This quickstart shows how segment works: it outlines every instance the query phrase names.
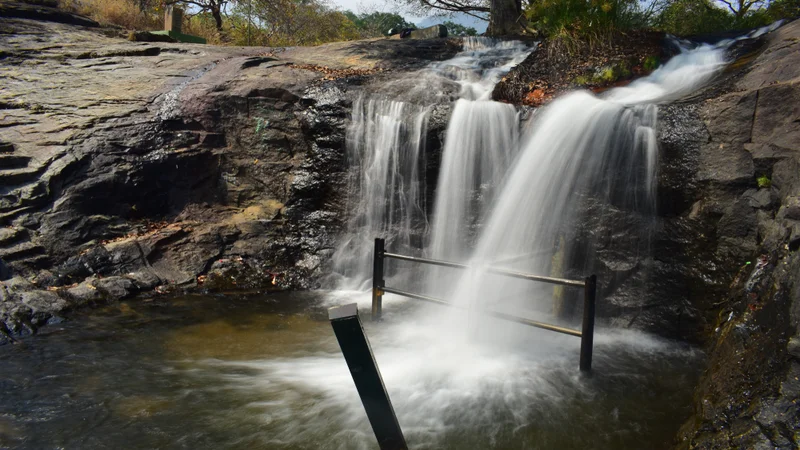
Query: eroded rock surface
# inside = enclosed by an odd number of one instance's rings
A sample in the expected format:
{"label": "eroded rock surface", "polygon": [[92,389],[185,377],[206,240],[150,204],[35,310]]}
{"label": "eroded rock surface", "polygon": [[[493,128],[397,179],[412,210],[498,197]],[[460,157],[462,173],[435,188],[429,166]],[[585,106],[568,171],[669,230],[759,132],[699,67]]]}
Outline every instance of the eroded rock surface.
{"label": "eroded rock surface", "polygon": [[15,275],[34,282],[27,290],[41,292],[34,308],[16,291],[5,290],[0,305],[0,342],[24,329],[36,330],[35,314],[51,317],[64,309],[109,298],[122,298],[155,288],[162,291],[209,282],[208,289],[252,288],[257,289],[310,287],[333,248],[333,239],[342,225],[344,136],[350,103],[370,77],[388,78],[452,56],[460,44],[446,40],[374,40],[287,49],[214,47],[201,45],[127,42],[102,29],[28,19],[3,19],[0,37],[0,228],[0,256],[3,279]]}

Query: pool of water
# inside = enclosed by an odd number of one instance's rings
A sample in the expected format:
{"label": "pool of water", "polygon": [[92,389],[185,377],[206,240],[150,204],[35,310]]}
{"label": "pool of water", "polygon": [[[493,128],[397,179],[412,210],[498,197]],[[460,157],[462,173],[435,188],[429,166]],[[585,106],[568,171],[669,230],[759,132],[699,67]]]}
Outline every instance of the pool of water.
{"label": "pool of water", "polygon": [[[0,448],[41,449],[200,449],[371,449],[378,448],[326,315],[326,308],[352,296],[310,292],[261,296],[188,297],[119,303],[76,315],[69,321],[43,328],[38,335],[0,349]],[[424,318],[442,313],[438,310],[388,298],[383,323],[363,321],[409,446],[416,449],[656,449],[669,447],[678,428],[690,413],[691,394],[703,357],[692,349],[637,333],[601,329],[595,339],[594,374],[587,378],[577,373],[579,339],[531,329],[512,345],[499,345],[498,332],[482,333],[478,324],[468,346],[453,344],[458,340]],[[363,294],[351,294],[363,303]]]}

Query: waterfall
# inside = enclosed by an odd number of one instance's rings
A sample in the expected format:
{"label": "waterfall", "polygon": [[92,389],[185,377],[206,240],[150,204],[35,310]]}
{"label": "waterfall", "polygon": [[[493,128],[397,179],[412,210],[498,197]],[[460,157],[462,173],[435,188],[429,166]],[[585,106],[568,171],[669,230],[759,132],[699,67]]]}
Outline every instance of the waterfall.
{"label": "waterfall", "polygon": [[348,208],[352,213],[350,227],[353,232],[347,234],[334,255],[335,267],[346,281],[344,287],[352,289],[362,289],[371,276],[372,242],[376,236],[386,236],[396,250],[405,251],[411,248],[414,230],[425,229],[427,222],[424,201],[425,187],[420,175],[420,161],[424,159],[425,143],[429,108],[379,97],[366,99],[362,96],[354,104],[352,121],[347,136],[347,161],[359,169],[349,182],[349,191],[357,193]]}
{"label": "waterfall", "polygon": [[460,260],[468,256],[470,233],[492,199],[498,180],[502,179],[517,146],[518,116],[513,106],[489,101],[470,101],[462,99],[457,101],[447,130],[437,188],[430,243],[427,253],[434,258],[450,260]]}
{"label": "waterfall", "polygon": [[[649,245],[655,217],[655,198],[658,152],[656,136],[657,104],[675,100],[695,91],[723,69],[726,63],[723,47],[704,45],[678,55],[647,77],[597,96],[585,91],[571,92],[539,110],[521,136],[519,155],[512,165],[502,189],[487,216],[470,259],[473,269],[461,275],[450,290],[450,301],[474,309],[491,309],[544,317],[551,321],[560,321],[553,314],[564,313],[562,290],[485,273],[481,268],[492,265],[540,275],[564,276],[564,271],[572,270],[574,279],[593,271],[594,247],[633,249],[638,265],[649,257]],[[515,335],[496,323],[496,332],[514,340]],[[463,328],[464,318],[454,319],[453,327]]]}
{"label": "waterfall", "polygon": [[[686,97],[704,85],[725,66],[725,51],[733,41],[692,47],[676,42],[682,51],[649,76],[597,96],[585,91],[573,92],[534,112],[523,125],[515,107],[491,101],[492,88],[512,67],[525,59],[531,50],[521,43],[473,37],[464,41],[464,49],[452,59],[434,64],[369,96],[361,97],[355,104],[346,148],[352,169],[349,229],[334,257],[335,270],[345,281],[339,287],[364,290],[371,278],[372,239],[383,236],[390,251],[467,262],[476,268],[490,264],[541,275],[564,276],[570,272],[580,276],[591,270],[595,256],[592,249],[600,245],[610,251],[622,246],[627,255],[633,253],[631,267],[648,262],[651,236],[655,226],[655,192],[657,172],[657,105]],[[423,276],[403,270],[411,280],[424,280],[422,288],[434,295],[456,294],[450,300],[467,304],[498,298],[552,297],[552,288],[538,288],[472,271],[463,276],[449,269],[426,268]],[[450,101],[452,106],[437,176],[428,176],[436,158],[428,159],[427,139],[433,110]],[[426,196],[431,190],[426,182],[437,179],[432,203]],[[548,306],[540,304],[534,309],[547,310]],[[595,232],[598,225],[606,234]]]}
{"label": "waterfall", "polygon": [[[438,248],[455,248],[452,243],[467,251],[462,242],[470,238],[464,231],[481,216],[495,189],[494,184],[505,172],[515,149],[519,123],[516,111],[513,106],[490,101],[491,91],[500,78],[528,55],[530,49],[519,41],[502,41],[486,38],[467,38],[463,50],[450,60],[435,63],[410,77],[385,86],[382,91],[361,97],[355,102],[347,138],[347,161],[353,168],[349,185],[350,196],[348,207],[351,217],[347,232],[334,255],[334,270],[343,277],[338,287],[346,289],[365,289],[370,281],[373,240],[377,237],[385,238],[390,249],[404,253],[420,252],[427,245],[435,255]],[[455,104],[447,130],[435,203],[437,209],[448,213],[434,216],[432,228],[428,222],[431,212],[426,201],[426,152],[429,118],[435,105],[454,100]]]}

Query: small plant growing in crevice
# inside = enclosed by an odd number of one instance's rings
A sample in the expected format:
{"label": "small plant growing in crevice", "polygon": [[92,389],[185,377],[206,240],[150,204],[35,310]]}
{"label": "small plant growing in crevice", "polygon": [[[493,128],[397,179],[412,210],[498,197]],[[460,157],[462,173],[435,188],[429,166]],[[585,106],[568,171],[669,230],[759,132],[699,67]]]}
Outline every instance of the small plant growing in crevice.
{"label": "small plant growing in crevice", "polygon": [[643,67],[645,71],[650,72],[654,71],[660,64],[659,58],[655,55],[651,55],[646,57],[643,63]]}
{"label": "small plant growing in crevice", "polygon": [[771,186],[771,180],[766,174],[759,176],[756,181],[759,188],[770,188]]}

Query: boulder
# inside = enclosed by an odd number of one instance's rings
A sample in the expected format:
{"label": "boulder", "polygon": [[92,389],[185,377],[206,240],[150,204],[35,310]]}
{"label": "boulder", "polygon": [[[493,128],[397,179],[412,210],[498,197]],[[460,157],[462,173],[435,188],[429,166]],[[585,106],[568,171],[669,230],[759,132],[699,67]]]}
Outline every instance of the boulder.
{"label": "boulder", "polygon": [[443,25],[435,25],[430,27],[420,29],[412,30],[409,37],[413,39],[424,39],[445,38],[448,36],[448,32],[447,28]]}
{"label": "boulder", "polygon": [[116,276],[94,280],[92,284],[99,292],[109,298],[116,299],[123,299],[129,297],[137,292],[136,286],[134,284],[130,279]]}
{"label": "boulder", "polygon": [[60,312],[68,308],[69,306],[68,302],[53,292],[38,290],[34,290],[20,293],[21,302],[29,307],[35,313],[41,312],[52,315]]}
{"label": "boulder", "polygon": [[102,296],[98,289],[93,285],[91,281],[88,281],[66,289],[65,294],[76,306],[81,306],[101,300]]}

